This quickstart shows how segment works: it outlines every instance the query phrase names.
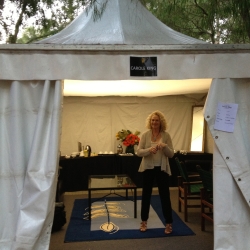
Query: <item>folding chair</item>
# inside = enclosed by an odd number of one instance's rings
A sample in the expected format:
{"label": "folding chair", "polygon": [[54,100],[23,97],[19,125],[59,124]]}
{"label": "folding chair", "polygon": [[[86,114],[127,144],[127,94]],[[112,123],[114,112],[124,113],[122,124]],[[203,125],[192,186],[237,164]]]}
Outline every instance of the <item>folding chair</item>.
{"label": "folding chair", "polygon": [[213,181],[212,172],[210,171],[203,170],[198,164],[197,166],[197,170],[201,178],[203,185],[203,189],[202,187],[200,191],[201,193],[201,230],[204,231],[205,231],[205,220],[207,220],[213,223]]}
{"label": "folding chair", "polygon": [[201,180],[197,181],[197,178],[199,178],[199,175],[189,175],[187,171],[184,163],[179,161],[178,156],[177,158],[176,156],[175,161],[180,173],[180,176],[176,177],[178,178],[178,209],[180,213],[181,211],[181,205],[183,205],[184,209],[184,219],[186,223],[188,220],[188,209],[191,208],[199,208],[201,203],[197,204],[190,204],[189,200],[200,200],[200,188],[203,187]]}

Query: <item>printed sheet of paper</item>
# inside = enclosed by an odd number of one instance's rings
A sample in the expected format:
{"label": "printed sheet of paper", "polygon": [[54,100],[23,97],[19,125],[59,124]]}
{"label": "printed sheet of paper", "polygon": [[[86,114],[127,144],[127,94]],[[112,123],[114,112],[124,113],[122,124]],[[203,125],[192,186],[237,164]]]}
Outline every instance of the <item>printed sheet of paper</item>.
{"label": "printed sheet of paper", "polygon": [[219,102],[217,108],[216,118],[215,120],[214,129],[223,131],[228,132],[233,132],[238,108],[238,104],[230,103],[223,103]]}

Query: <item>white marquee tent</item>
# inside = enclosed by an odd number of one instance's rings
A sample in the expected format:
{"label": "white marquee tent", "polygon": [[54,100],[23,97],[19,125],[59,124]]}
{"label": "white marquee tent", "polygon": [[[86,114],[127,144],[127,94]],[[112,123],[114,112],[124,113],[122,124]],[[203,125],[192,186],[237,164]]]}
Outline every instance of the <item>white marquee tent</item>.
{"label": "white marquee tent", "polygon": [[[248,68],[250,60],[250,45],[211,45],[175,32],[161,23],[143,8],[138,1],[109,0],[101,21],[93,22],[91,18],[91,12],[86,16],[84,12],[70,26],[60,33],[37,44],[21,45],[0,45],[0,138],[0,159],[1,163],[0,174],[0,197],[1,201],[0,232],[0,249],[48,249],[51,229],[57,173],[57,165],[60,146],[60,131],[63,99],[62,94],[63,90],[62,79],[101,81],[139,80],[129,74],[129,60],[130,56],[147,57],[157,57],[157,76],[143,78],[143,80],[170,80],[213,79],[206,102],[204,115],[214,140],[214,203],[215,207],[214,220],[214,249],[249,249],[250,245],[249,235],[250,213],[249,209],[250,199],[249,145],[250,137],[248,126],[249,116],[250,72]],[[233,132],[226,132],[214,129],[218,102],[239,105]],[[205,93],[208,86],[203,87],[199,83],[197,92],[193,89],[191,93],[184,89],[181,94]],[[138,101],[136,97],[129,97],[126,101],[126,113],[130,108],[129,103]],[[92,100],[83,101],[85,107]],[[141,100],[153,104],[155,100]],[[107,112],[99,118],[105,119]],[[177,97],[173,97],[177,106]],[[132,115],[130,119],[137,119]]]}

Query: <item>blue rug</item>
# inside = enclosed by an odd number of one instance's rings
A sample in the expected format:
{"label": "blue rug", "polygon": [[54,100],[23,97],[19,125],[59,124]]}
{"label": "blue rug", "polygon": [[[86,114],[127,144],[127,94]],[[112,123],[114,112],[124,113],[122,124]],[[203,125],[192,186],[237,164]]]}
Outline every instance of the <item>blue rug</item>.
{"label": "blue rug", "polygon": [[[140,207],[141,197],[138,197],[137,202],[137,219],[134,218],[133,203],[132,201],[124,199],[120,197],[105,197],[106,205],[104,200],[92,203],[92,214],[95,218],[90,221],[86,219],[88,211],[88,199],[75,199],[70,221],[67,229],[64,242],[94,241],[101,240],[130,239],[150,238],[195,235],[193,231],[184,223],[174,211],[172,211],[173,215],[173,233],[168,235],[164,234],[164,219],[161,210],[161,203],[158,195],[153,195],[151,198],[151,203],[150,214],[148,222],[148,230],[142,234],[139,230],[140,221]],[[110,206],[110,213],[109,218],[106,213],[101,213],[105,207],[105,205]],[[95,208],[98,213],[95,214]]]}

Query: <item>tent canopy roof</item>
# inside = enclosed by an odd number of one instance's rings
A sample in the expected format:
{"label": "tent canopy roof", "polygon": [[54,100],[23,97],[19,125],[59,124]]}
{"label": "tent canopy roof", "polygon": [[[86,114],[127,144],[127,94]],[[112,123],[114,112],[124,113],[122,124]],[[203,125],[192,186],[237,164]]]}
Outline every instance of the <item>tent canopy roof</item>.
{"label": "tent canopy roof", "polygon": [[[94,21],[93,17],[94,13],[94,9],[86,10],[81,14],[68,26],[63,30],[57,34],[41,41],[36,42],[42,44],[84,45],[119,45],[123,46],[130,45],[169,45],[192,44],[205,44],[204,42],[184,35],[171,29],[161,22],[153,15],[137,0],[109,0],[101,17],[99,20]],[[72,81],[65,80],[64,95],[85,95],[89,96],[118,95],[126,95],[149,96],[194,93],[207,93],[211,80],[206,78],[203,80],[186,82],[180,81],[173,81],[169,82],[165,81],[145,81],[141,82],[135,81],[118,82],[110,81],[106,82]],[[98,2],[103,5],[107,0],[103,0]]]}
{"label": "tent canopy roof", "polygon": [[[57,34],[36,43],[55,44],[135,44],[146,44],[155,45],[178,44],[204,44],[205,42],[185,35],[175,31],[164,24],[153,15],[137,0],[108,0],[104,11],[100,19],[94,21],[94,8],[84,11],[71,23],[63,30]],[[97,2],[101,5],[100,6],[106,2],[106,0],[101,0]]]}

